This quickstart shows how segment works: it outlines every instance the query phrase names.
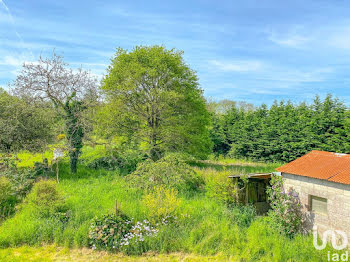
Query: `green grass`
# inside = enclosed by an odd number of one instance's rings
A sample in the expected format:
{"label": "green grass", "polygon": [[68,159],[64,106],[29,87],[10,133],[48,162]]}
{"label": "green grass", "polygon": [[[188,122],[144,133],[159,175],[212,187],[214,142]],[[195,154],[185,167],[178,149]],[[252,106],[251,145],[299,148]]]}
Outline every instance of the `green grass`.
{"label": "green grass", "polygon": [[[51,163],[53,156],[53,151],[54,147],[53,145],[48,147],[51,149],[41,153],[33,153],[25,151],[16,154],[17,159],[16,163],[18,167],[31,167],[33,166],[35,162],[42,162],[46,157],[49,161],[49,163]],[[98,145],[94,147],[88,146],[83,147],[82,151],[82,155],[80,158],[81,162],[84,162],[86,160],[92,160],[99,157],[105,156],[108,149],[103,145]]]}
{"label": "green grass", "polygon": [[[172,256],[155,256],[162,259],[172,261],[179,261],[186,254],[194,254],[193,259],[209,257],[214,256],[214,260],[250,261],[323,261],[327,256],[326,251],[319,252],[313,247],[311,236],[298,236],[292,239],[282,236],[269,227],[265,218],[260,217],[253,221],[249,227],[239,226],[236,214],[223,203],[213,198],[208,197],[205,193],[200,192],[194,195],[180,195],[181,201],[181,212],[184,217],[180,221],[179,226],[171,226],[163,228],[155,239],[149,243],[151,251],[158,254],[177,253],[172,260]],[[63,162],[60,167],[60,181],[58,188],[62,192],[71,211],[71,218],[65,226],[53,220],[38,217],[37,212],[27,205],[23,205],[15,215],[4,222],[0,227],[0,254],[0,258],[12,257],[15,252],[20,258],[32,253],[40,253],[36,261],[45,261],[50,260],[55,252],[62,257],[66,255],[64,249],[57,250],[51,246],[48,248],[39,246],[55,244],[61,247],[80,249],[88,246],[88,232],[91,221],[95,216],[113,212],[116,199],[121,210],[129,216],[139,220],[147,219],[147,210],[141,205],[142,192],[128,187],[123,177],[116,172],[109,172],[101,170],[92,170],[81,165],[75,175],[69,173],[68,164]],[[212,172],[246,173],[274,171],[277,164],[247,163],[233,161],[224,165],[213,162],[199,162],[193,163],[201,173]],[[121,255],[103,254],[117,260]],[[28,245],[33,247],[14,248],[23,245]],[[90,251],[88,258],[95,255]],[[72,251],[74,254],[79,251]]]}
{"label": "green grass", "polygon": [[142,256],[126,256],[119,253],[117,254],[112,254],[107,252],[95,251],[86,248],[76,249],[70,249],[59,247],[52,245],[40,247],[36,247],[24,246],[16,248],[0,249],[0,261],[14,262],[31,261],[43,262],[50,261],[70,261],[74,262],[81,261],[81,262],[90,261],[96,262],[97,261],[138,261],[142,262],[146,261],[155,262],[175,262],[179,261],[186,262],[198,262],[221,261],[238,261],[234,259],[220,254],[213,256],[203,256],[192,254],[181,253],[161,254],[149,253]]}
{"label": "green grass", "polygon": [[22,152],[17,154],[18,161],[16,161],[18,167],[31,167],[33,166],[35,162],[42,162],[46,157],[51,163],[51,161],[53,157],[53,152],[51,151],[47,151],[43,153],[35,153],[35,154],[28,152]]}
{"label": "green grass", "polygon": [[282,165],[281,163],[257,163],[233,159],[229,160],[230,159],[225,159],[225,161],[215,161],[211,160],[199,161],[192,161],[189,163],[193,166],[203,170],[210,169],[218,171],[227,171],[233,174],[238,174],[259,173],[263,173],[274,172],[276,168]]}

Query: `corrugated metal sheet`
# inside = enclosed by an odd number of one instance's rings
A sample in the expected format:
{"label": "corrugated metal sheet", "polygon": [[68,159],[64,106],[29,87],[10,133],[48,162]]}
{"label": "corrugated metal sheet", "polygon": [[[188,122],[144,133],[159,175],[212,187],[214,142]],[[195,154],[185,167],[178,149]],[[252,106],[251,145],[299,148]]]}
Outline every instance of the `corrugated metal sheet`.
{"label": "corrugated metal sheet", "polygon": [[350,184],[350,154],[342,154],[330,152],[320,151],[315,150],[299,158],[276,169],[277,171],[287,173],[303,176],[326,180],[338,183],[346,184]]}

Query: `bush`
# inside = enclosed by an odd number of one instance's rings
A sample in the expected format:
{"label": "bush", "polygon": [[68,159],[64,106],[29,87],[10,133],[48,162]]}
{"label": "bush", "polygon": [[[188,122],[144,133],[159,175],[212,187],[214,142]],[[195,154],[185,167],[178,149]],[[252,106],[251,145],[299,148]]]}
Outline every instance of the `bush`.
{"label": "bush", "polygon": [[11,184],[11,182],[8,178],[1,176],[0,177],[0,221],[6,217],[13,213],[15,207],[16,201],[15,193]]}
{"label": "bush", "polygon": [[0,177],[0,205],[2,206],[10,200],[13,196],[13,191],[10,180],[8,178],[4,177]]}
{"label": "bush", "polygon": [[210,169],[206,171],[205,170],[206,174],[204,174],[205,180],[205,188],[206,194],[208,197],[216,199],[227,204],[233,204],[235,201],[235,187],[232,180],[227,177],[231,174],[230,171],[218,171]]}
{"label": "bush", "polygon": [[20,201],[24,198],[31,189],[37,177],[37,172],[36,168],[31,169],[25,168],[27,169],[21,168],[23,169],[17,168],[15,162],[8,167],[1,171],[0,175],[9,179],[10,181],[16,196],[17,200]]}
{"label": "bush", "polygon": [[152,222],[159,222],[164,219],[168,217],[173,217],[177,215],[179,207],[182,201],[177,198],[177,190],[172,188],[167,188],[163,186],[158,186],[154,188],[154,192],[152,192],[144,196],[142,201],[148,212],[148,216]]}
{"label": "bush", "polygon": [[115,157],[105,156],[107,157],[103,157],[97,158],[92,161],[86,165],[90,168],[95,169],[97,169],[114,170],[119,168],[119,163],[118,159],[114,158]]}
{"label": "bush", "polygon": [[0,174],[0,218],[4,219],[15,212],[15,205],[21,202],[31,189],[34,183],[37,176],[37,168],[29,169],[18,169],[14,157],[6,156],[1,158],[0,166],[2,167]]}
{"label": "bush", "polygon": [[157,236],[158,230],[150,224],[150,222],[146,220],[142,221],[144,222],[138,222],[134,225],[132,227],[129,233],[126,234],[123,238],[120,243],[120,248],[119,248],[124,254],[131,255],[140,255],[147,251],[151,248],[148,244],[146,240]]}
{"label": "bush", "polygon": [[111,214],[105,215],[99,218],[94,219],[90,227],[89,234],[89,242],[90,246],[94,249],[101,249],[114,250],[118,249],[125,235],[131,231],[132,225],[132,221],[129,217],[119,211],[117,214]]}
{"label": "bush", "polygon": [[36,177],[46,177],[46,178],[53,174],[54,174],[54,172],[50,170],[47,157],[45,158],[42,163],[40,162],[35,162],[34,165],[34,170],[33,170],[35,178]]}
{"label": "bush", "polygon": [[174,187],[183,192],[194,191],[200,189],[204,182],[202,178],[190,167],[180,155],[176,154],[170,154],[161,159],[154,163],[152,160],[147,160],[139,164],[135,172],[134,172],[128,176],[128,180],[130,181],[133,186],[147,190],[153,190],[154,187],[159,186]]}
{"label": "bush", "polygon": [[68,210],[65,205],[64,199],[60,192],[57,189],[57,183],[52,180],[41,180],[35,184],[32,191],[25,200],[24,204],[28,204],[36,208],[41,215],[46,217],[53,216],[59,216],[58,213],[63,213]]}
{"label": "bush", "polygon": [[267,191],[269,200],[272,210],[268,212],[271,219],[271,225],[282,233],[288,235],[286,236],[292,237],[297,233],[301,232],[303,219],[301,209],[301,205],[298,194],[292,188],[286,193],[283,186],[283,181],[281,176],[275,176],[277,175],[271,177],[271,187],[269,187]]}
{"label": "bush", "polygon": [[140,152],[135,150],[127,149],[123,151],[118,149],[119,150],[114,150],[110,156],[104,156],[96,158],[89,162],[87,164],[88,167],[94,169],[116,170],[119,169],[123,172],[128,173],[135,171],[136,168],[138,163],[139,163],[143,160],[143,156]]}

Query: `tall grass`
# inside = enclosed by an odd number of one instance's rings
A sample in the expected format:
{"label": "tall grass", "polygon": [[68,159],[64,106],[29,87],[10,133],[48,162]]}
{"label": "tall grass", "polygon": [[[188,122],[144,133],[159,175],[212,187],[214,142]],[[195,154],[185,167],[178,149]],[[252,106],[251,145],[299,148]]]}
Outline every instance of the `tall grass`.
{"label": "tall grass", "polygon": [[[223,203],[207,196],[203,191],[193,195],[180,194],[181,202],[180,210],[182,214],[179,225],[170,225],[161,229],[156,238],[147,241],[148,249],[160,253],[178,252],[193,253],[201,255],[217,255],[230,257],[235,261],[321,261],[327,256],[326,251],[318,251],[312,247],[312,238],[305,236],[298,236],[292,239],[282,236],[270,227],[266,218],[262,217],[247,221],[246,217]],[[60,182],[57,187],[63,194],[71,211],[70,219],[67,224],[63,224],[53,219],[41,218],[31,206],[23,204],[14,217],[8,219],[0,227],[0,248],[28,245],[36,246],[54,243],[61,246],[72,247],[88,247],[88,233],[91,220],[96,216],[114,212],[115,203],[116,199],[120,209],[129,216],[137,220],[142,220],[148,217],[147,210],[141,204],[143,192],[131,188],[126,184],[125,179],[116,172],[89,169],[82,165],[78,169],[78,173],[74,175],[69,173],[68,163],[63,162],[60,167]],[[236,173],[269,172],[274,171],[274,166],[261,164],[253,165],[245,165],[241,164],[220,168]],[[212,166],[208,167],[208,163],[199,163],[196,168],[202,171],[204,176],[206,172],[221,172],[220,169]]]}

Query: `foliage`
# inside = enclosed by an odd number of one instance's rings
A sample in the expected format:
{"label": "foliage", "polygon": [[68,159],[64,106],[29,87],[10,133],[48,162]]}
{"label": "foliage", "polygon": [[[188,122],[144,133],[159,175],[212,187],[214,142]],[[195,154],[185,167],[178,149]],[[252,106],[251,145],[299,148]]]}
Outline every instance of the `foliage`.
{"label": "foliage", "polygon": [[111,214],[105,215],[99,218],[94,219],[90,227],[89,234],[89,243],[93,248],[104,249],[110,250],[117,249],[124,240],[125,243],[124,236],[129,232],[132,227],[132,221],[129,217],[119,211],[117,214]]}
{"label": "foliage", "polygon": [[99,157],[94,159],[87,164],[89,168],[97,169],[102,168],[108,170],[114,170],[118,169],[123,172],[128,173],[135,171],[138,163],[140,163],[143,159],[143,155],[138,151],[130,149],[118,150],[120,149],[114,149],[110,155]]}
{"label": "foliage", "polygon": [[271,218],[272,226],[282,233],[286,234],[287,236],[292,237],[297,233],[301,232],[303,219],[301,209],[301,205],[298,194],[291,187],[287,193],[283,186],[283,181],[281,176],[274,175],[271,179],[271,186],[267,190],[268,197],[272,210],[273,211],[269,211],[269,215]]}
{"label": "foliage", "polygon": [[[76,173],[78,160],[81,153],[81,150],[83,146],[84,128],[79,115],[86,109],[87,109],[85,105],[80,101],[71,101],[71,98],[68,98],[63,107],[64,111],[64,117],[65,121],[67,138],[69,145],[69,151],[71,171],[72,173]],[[72,97],[77,96],[73,92]]]}
{"label": "foliage", "polygon": [[[136,246],[134,250],[143,250],[152,254],[156,253],[159,261],[169,253],[182,254],[174,257],[181,259],[190,253],[200,261],[206,255],[210,259],[215,259],[239,261],[323,261],[329,251],[335,252],[328,247],[324,251],[319,251],[314,248],[312,242],[312,237],[297,234],[293,239],[285,236],[269,226],[269,221],[259,217],[254,218],[249,226],[240,226],[238,215],[230,207],[199,192],[194,195],[182,194],[181,213],[176,224],[159,225],[157,235],[147,238]],[[93,218],[101,214],[110,213],[114,208],[116,198],[121,209],[129,217],[133,217],[135,221],[144,221],[146,209],[141,201],[143,193],[139,188],[130,188],[124,178],[119,176],[117,172],[109,172],[101,169],[93,170],[80,165],[76,175],[71,177],[68,164],[64,162],[60,165],[60,183],[56,186],[64,195],[67,205],[72,213],[67,223],[63,224],[55,219],[38,216],[38,210],[26,205],[0,225],[0,247],[13,247],[26,245],[37,246],[55,243],[52,253],[65,247],[66,252],[76,252],[76,259],[80,259],[77,254],[90,254],[98,259],[113,259],[122,255],[117,254],[94,252],[85,248],[77,250],[72,248],[89,247],[89,227]],[[248,173],[263,170],[270,173],[275,166],[232,161],[235,165],[231,169],[233,173]],[[14,249],[0,249],[0,257],[5,256],[4,260],[11,260],[16,251],[23,253],[26,251],[16,248]],[[120,257],[131,260],[149,258],[145,255],[141,257]],[[30,254],[34,254],[33,248],[25,246]],[[46,251],[40,249],[39,254],[43,255]],[[249,220],[242,219],[242,225]],[[24,256],[28,259],[33,257],[28,255]],[[211,167],[217,163],[211,162]]]}
{"label": "foliage", "polygon": [[65,213],[67,210],[64,199],[61,193],[58,191],[56,182],[52,180],[41,180],[35,184],[30,194],[29,193],[24,202],[24,205],[28,204],[36,208],[39,214],[45,217],[53,216],[59,213]]}
{"label": "foliage", "polygon": [[152,190],[154,187],[159,186],[175,187],[180,191],[192,191],[197,190],[202,186],[203,182],[202,178],[187,164],[181,155],[177,154],[170,154],[155,162],[149,159],[143,162],[138,165],[136,171],[130,174],[127,178],[132,184],[133,186],[141,188],[147,190]]}
{"label": "foliage", "polygon": [[149,221],[145,220],[141,222],[136,222],[136,224],[132,226],[129,233],[126,234],[121,241],[119,249],[124,253],[130,255],[140,255],[147,251],[150,247],[147,244],[145,240],[149,238],[153,238],[157,235],[158,231],[156,228],[151,225]]}
{"label": "foliage", "polygon": [[205,180],[205,188],[206,194],[208,197],[216,199],[227,204],[231,204],[235,202],[235,187],[232,180],[227,177],[232,174],[230,170],[225,170],[218,172],[212,169],[207,169],[204,174]]}
{"label": "foliage", "polygon": [[88,167],[94,169],[99,169],[101,168],[107,170],[115,170],[120,167],[119,166],[120,162],[116,158],[108,156],[104,156],[106,157],[100,157],[93,160],[89,163],[88,162]]}
{"label": "foliage", "polygon": [[71,172],[76,173],[78,160],[83,144],[82,140],[84,136],[84,131],[90,127],[86,111],[90,107],[95,104],[98,97],[96,87],[96,79],[91,76],[89,72],[81,69],[75,70],[68,68],[62,57],[53,53],[52,58],[44,58],[40,57],[38,63],[28,63],[24,64],[13,85],[14,87],[13,91],[17,96],[26,98],[31,101],[43,100],[47,103],[51,103],[56,109],[59,116],[64,117],[66,137],[68,142],[71,168]]}
{"label": "foliage", "polygon": [[15,193],[11,184],[11,181],[7,178],[3,176],[0,176],[0,221],[10,215],[13,211],[16,201]]}
{"label": "foliage", "polygon": [[249,227],[256,217],[256,210],[254,206],[250,205],[231,205],[229,209],[229,215],[233,217],[232,218],[234,222],[235,223],[241,227]]}
{"label": "foliage", "polygon": [[49,143],[53,141],[53,135],[54,115],[53,108],[46,103],[40,102],[35,102],[13,96],[7,93],[7,92],[0,88],[0,152],[4,152],[6,153],[13,152],[25,149],[33,152],[41,150]]}
{"label": "foliage", "polygon": [[2,191],[4,198],[7,198],[7,200],[0,204],[1,209],[2,207],[3,217],[9,216],[14,213],[16,204],[22,201],[23,199],[31,189],[37,177],[38,173],[37,167],[30,169],[19,169],[16,164],[16,159],[9,155],[5,155],[1,157],[1,163],[3,168],[0,172],[0,178],[2,181]]}
{"label": "foliage", "polygon": [[117,51],[111,65],[108,69],[107,75],[104,79],[102,88],[106,95],[108,103],[104,107],[99,116],[104,133],[106,132],[126,137],[138,143],[143,143],[147,149],[149,156],[152,160],[159,160],[165,152],[185,152],[204,159],[210,153],[211,147],[208,130],[209,117],[203,96],[203,92],[199,87],[197,76],[186,64],[183,59],[183,53],[174,49],[168,50],[162,46],[137,46],[130,52],[120,48]]}
{"label": "foliage", "polygon": [[213,126],[211,130],[212,141],[215,143],[214,148],[216,154],[225,154],[232,158],[242,158],[260,161],[283,162],[289,162],[299,157],[312,150],[321,150],[346,153],[350,153],[349,114],[347,109],[343,102],[329,95],[322,101],[317,95],[311,105],[305,103],[295,104],[289,102],[277,101],[269,108],[264,104],[252,110],[246,110],[236,107],[232,107],[226,111],[218,113],[212,113],[212,120]]}
{"label": "foliage", "polygon": [[43,162],[35,162],[34,165],[34,170],[33,170],[35,178],[36,177],[45,177],[47,178],[52,172],[49,167],[48,159],[44,157]]}
{"label": "foliage", "polygon": [[[32,188],[36,180],[41,177],[48,177],[52,173],[49,169],[47,159],[44,159],[43,163],[36,162],[33,168],[18,168],[16,164],[15,158],[7,156],[1,157],[5,167],[0,173],[0,180],[3,181],[2,186],[2,194],[7,196],[7,201],[0,201],[0,209],[2,212],[2,216],[5,217],[11,215],[15,212],[17,206],[25,198]],[[38,196],[38,204],[44,204],[43,208],[46,208],[46,213],[51,213],[47,210],[50,209],[50,205],[44,201]],[[34,196],[32,192],[26,200],[26,203],[30,202],[29,198]],[[39,183],[33,190],[39,190],[37,189],[41,183]],[[58,214],[56,211],[55,215],[61,216],[61,215],[65,216],[65,214]],[[64,210],[57,210],[60,212]],[[11,185],[9,187],[5,185]],[[64,207],[61,205],[61,209]]]}
{"label": "foliage", "polygon": [[181,200],[176,197],[178,193],[176,189],[164,187],[165,186],[156,186],[153,191],[149,193],[143,197],[142,202],[146,208],[148,216],[152,222],[157,223],[161,221],[167,217],[174,217],[178,214],[178,210],[181,203]]}
{"label": "foliage", "polygon": [[1,176],[0,179],[0,206],[2,206],[12,198],[12,196],[11,196],[13,192],[11,183],[9,179],[5,177]]}
{"label": "foliage", "polygon": [[232,112],[236,112],[240,110],[243,112],[253,111],[254,107],[253,105],[242,101],[238,102],[225,99],[218,101],[212,101],[210,100],[206,103],[211,116],[210,138],[213,143],[213,153],[216,155],[226,155],[229,151],[231,146],[229,141],[227,137],[228,135],[228,127],[232,124],[234,119],[230,119],[229,115]]}

